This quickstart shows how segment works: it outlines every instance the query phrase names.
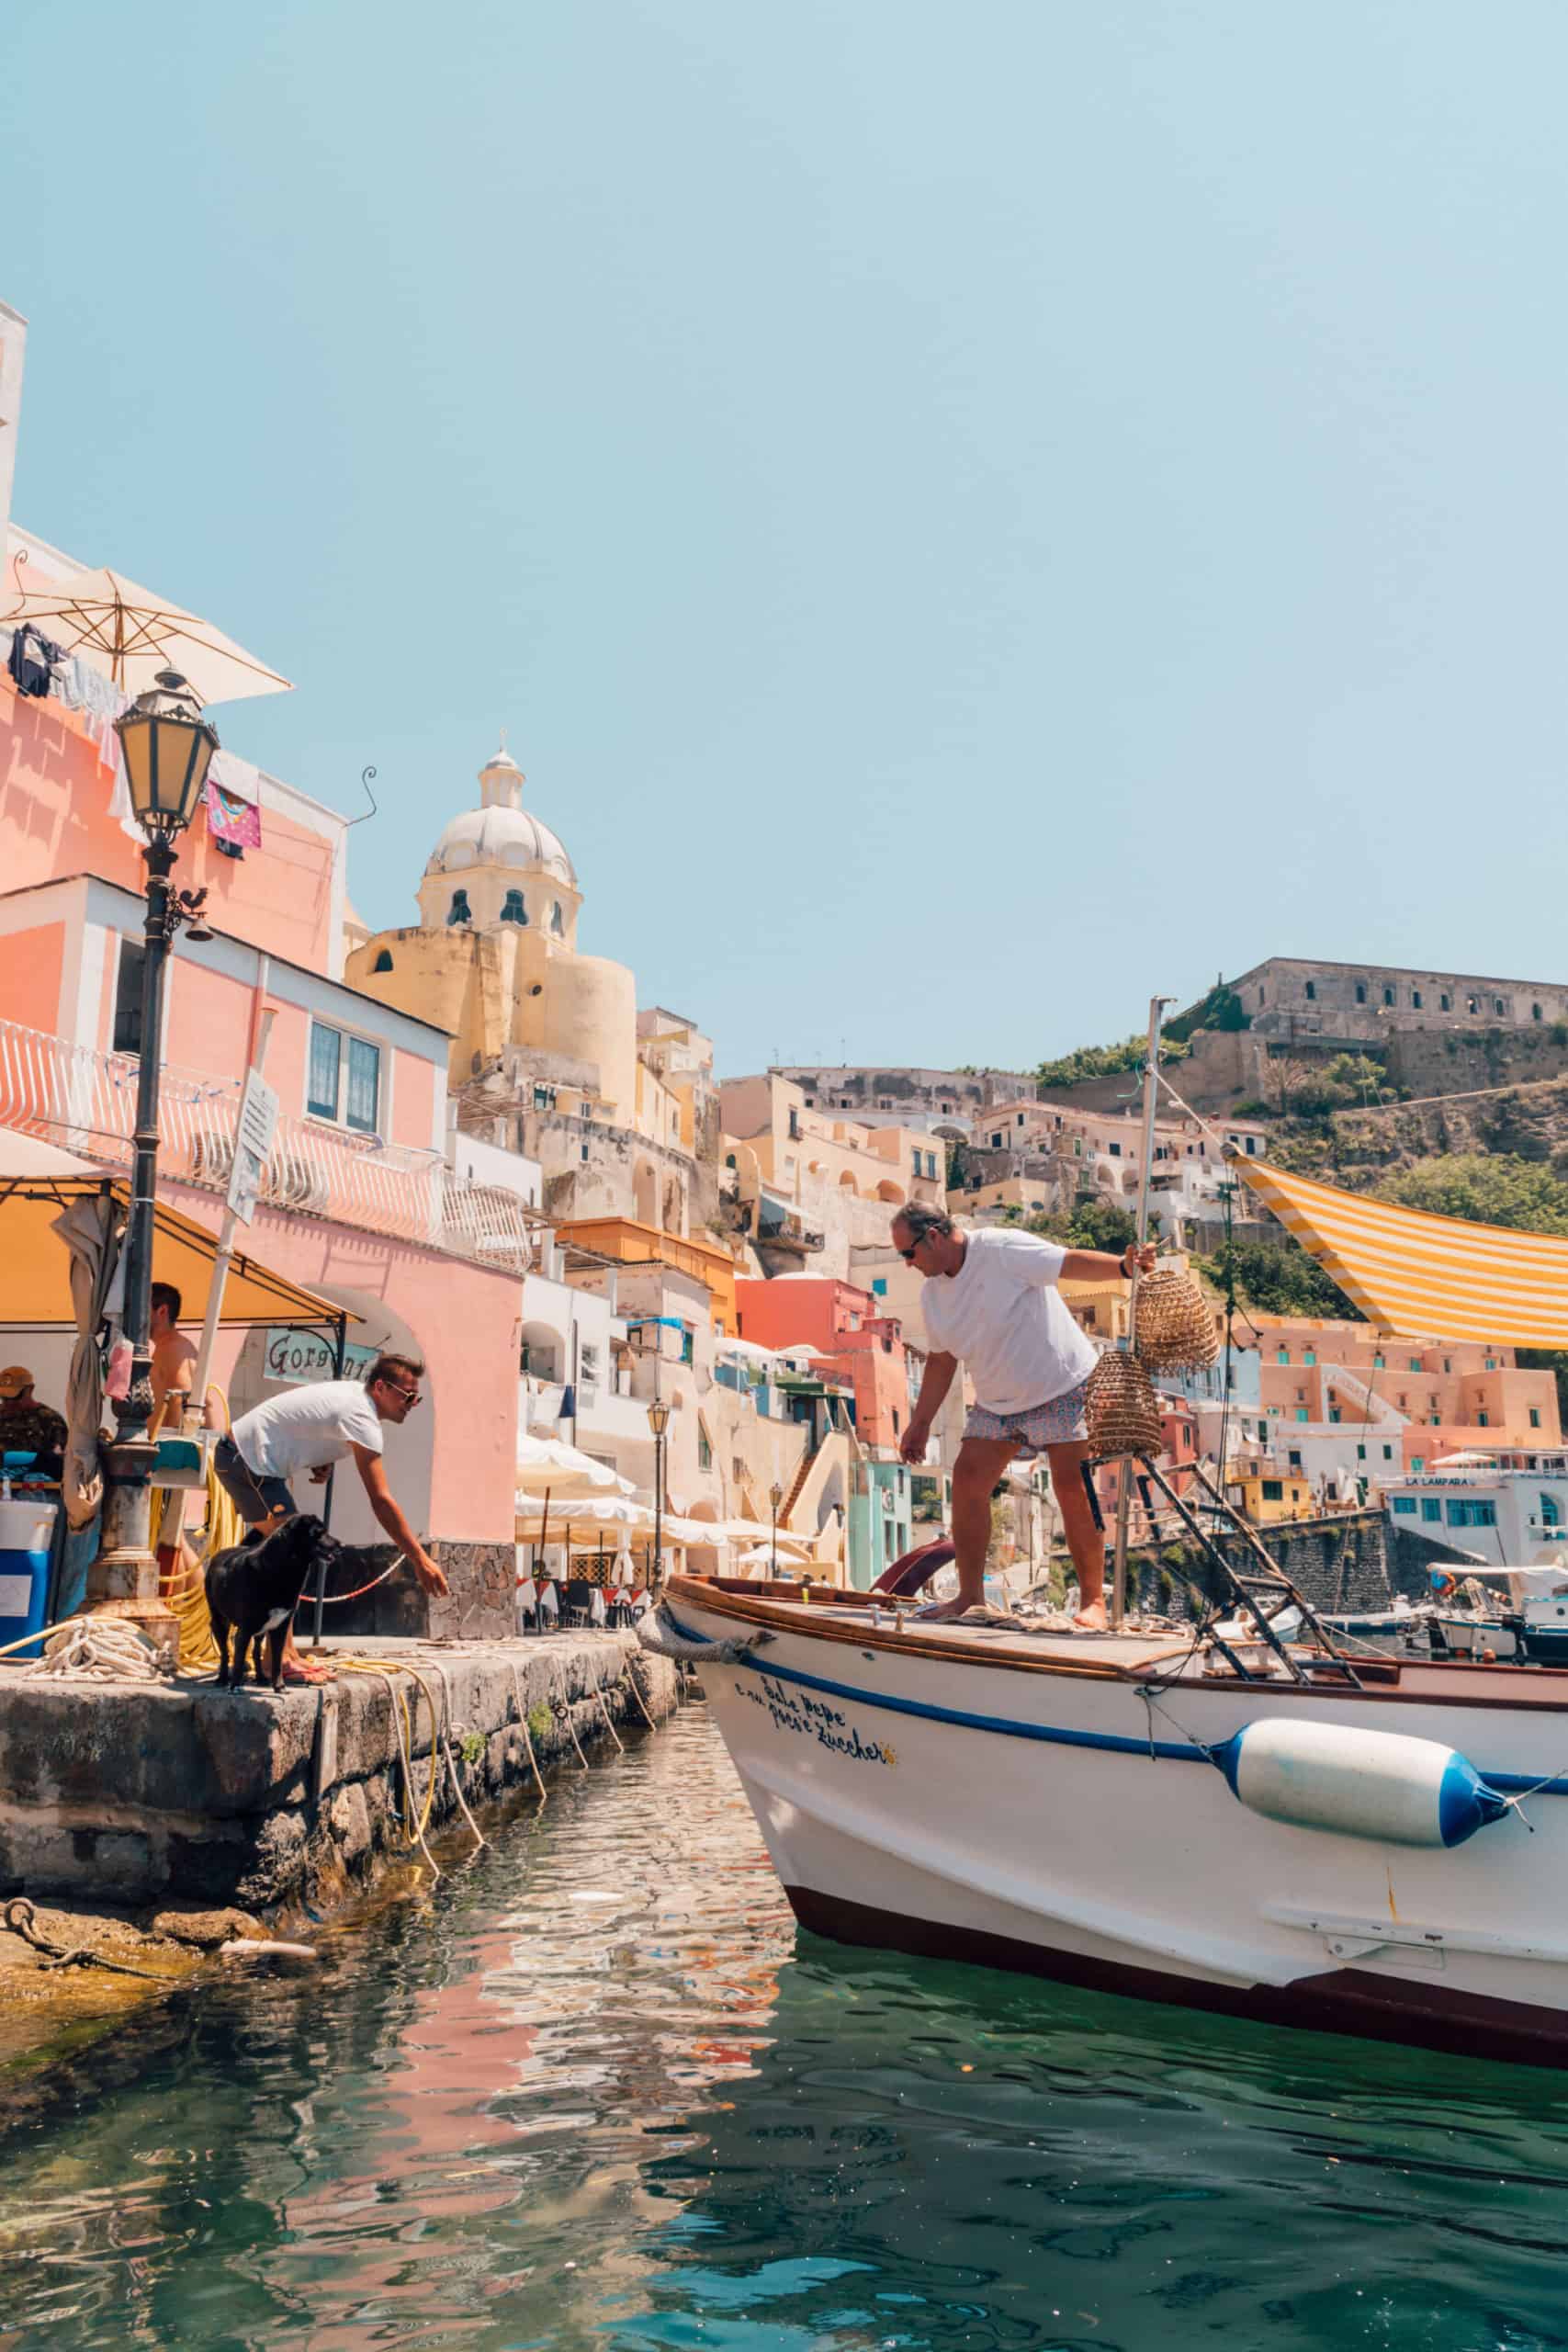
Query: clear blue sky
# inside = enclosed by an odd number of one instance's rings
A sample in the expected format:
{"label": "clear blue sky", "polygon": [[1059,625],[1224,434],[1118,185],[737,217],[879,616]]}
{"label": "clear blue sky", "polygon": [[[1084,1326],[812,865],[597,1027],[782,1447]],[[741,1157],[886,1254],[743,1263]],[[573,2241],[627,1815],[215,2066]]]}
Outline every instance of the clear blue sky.
{"label": "clear blue sky", "polygon": [[1022,0],[961,10],[919,0],[600,0],[137,6],[87,1],[8,24],[0,159],[6,231],[0,289],[32,322],[15,515],[91,562],[111,562],[209,615],[299,682],[296,694],[216,713],[234,748],[344,809],[374,760],[383,814],[355,832],[351,892],[372,924],[408,921],[423,857],[504,725],[536,806],[572,849],[587,897],[581,944],[634,965],[641,994],[698,1019],[731,1073],[774,1057],[1016,1063],[1140,1027],[1152,990],[1181,998],[1273,951],[1564,978],[1564,303],[1568,20],[1558,0],[1486,10],[1451,0]]}

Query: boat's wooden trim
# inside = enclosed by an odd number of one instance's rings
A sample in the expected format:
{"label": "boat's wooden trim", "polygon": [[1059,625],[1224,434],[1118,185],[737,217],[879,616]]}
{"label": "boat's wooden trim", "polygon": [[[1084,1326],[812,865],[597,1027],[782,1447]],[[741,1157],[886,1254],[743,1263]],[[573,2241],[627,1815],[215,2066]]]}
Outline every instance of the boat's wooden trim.
{"label": "boat's wooden trim", "polygon": [[824,1622],[807,1603],[776,1603],[716,1589],[699,1578],[671,1577],[667,1589],[672,1603],[685,1602],[725,1617],[816,1640],[844,1645],[862,1650],[872,1648],[964,1664],[1010,1665],[1072,1677],[1122,1681],[1141,1679],[1142,1668],[1120,1667],[1107,1660],[1045,1658],[1015,1645],[988,1645],[983,1654],[964,1644],[923,1634],[915,1644],[893,1629],[871,1625],[848,1626]]}
{"label": "boat's wooden trim", "polygon": [[[1166,1665],[1172,1653],[1156,1651],[1127,1664],[1089,1657],[1080,1660],[1006,1642],[977,1645],[923,1633],[914,1640],[892,1627],[830,1623],[809,1603],[776,1601],[717,1587],[705,1579],[675,1576],[666,1588],[671,1600],[731,1620],[818,1642],[886,1652],[908,1658],[1078,1679],[1172,1686],[1186,1694],[1256,1692],[1259,1685],[1228,1675],[1187,1675]],[[1439,1693],[1420,1690],[1422,1662],[1394,1660],[1402,1677],[1398,1688],[1384,1680],[1361,1690],[1316,1678],[1304,1684],[1270,1680],[1267,1686],[1271,1702],[1274,1699],[1433,1706],[1450,1708],[1568,1713],[1568,1668],[1444,1660],[1438,1668],[1447,1681],[1461,1674],[1493,1679],[1471,1695],[1447,1687]]]}

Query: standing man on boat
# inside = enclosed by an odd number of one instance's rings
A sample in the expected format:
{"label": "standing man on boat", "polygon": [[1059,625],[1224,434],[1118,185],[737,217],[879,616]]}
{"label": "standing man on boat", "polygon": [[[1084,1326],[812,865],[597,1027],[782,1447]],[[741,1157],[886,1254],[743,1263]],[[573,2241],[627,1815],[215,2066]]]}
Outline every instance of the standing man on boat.
{"label": "standing man on boat", "polygon": [[1130,1244],[1122,1256],[1065,1248],[1019,1228],[997,1227],[963,1233],[944,1212],[910,1203],[894,1216],[891,1239],[900,1257],[925,1277],[920,1307],[931,1348],[915,1411],[899,1446],[903,1460],[916,1464],[923,1458],[932,1424],[963,1360],[968,1366],[976,1395],[953,1474],[953,1530],[960,1589],[956,1598],[926,1612],[933,1619],[954,1619],[982,1601],[992,1493],[1012,1458],[1045,1455],[1079,1586],[1078,1626],[1103,1631],[1105,1545],[1082,1475],[1088,1457],[1084,1394],[1097,1351],[1074,1320],[1056,1287],[1061,1279],[1106,1282],[1153,1269],[1155,1249]]}

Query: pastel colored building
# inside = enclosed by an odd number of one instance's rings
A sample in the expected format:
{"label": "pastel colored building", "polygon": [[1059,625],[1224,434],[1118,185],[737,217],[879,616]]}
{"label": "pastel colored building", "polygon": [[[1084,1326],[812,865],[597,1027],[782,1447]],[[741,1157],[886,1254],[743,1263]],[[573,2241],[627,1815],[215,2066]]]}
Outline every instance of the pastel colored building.
{"label": "pastel colored building", "polygon": [[893,1125],[874,1127],[807,1107],[803,1088],[773,1071],[722,1082],[719,1089],[723,1167],[720,1179],[737,1203],[740,1225],[768,1272],[814,1261],[812,1271],[841,1278],[848,1274],[851,1249],[885,1240],[891,1218],[907,1200],[945,1205],[945,1146],[926,1133]]}
{"label": "pastel colored building", "polygon": [[[1390,1338],[1363,1322],[1256,1314],[1246,1318],[1258,1351],[1260,1403],[1270,1428],[1270,1452],[1288,1465],[1312,1473],[1341,1465],[1374,1477],[1421,1469],[1444,1455],[1473,1446],[1549,1448],[1562,1442],[1553,1374],[1522,1369],[1508,1346]],[[1307,1459],[1309,1443],[1318,1454],[1327,1446],[1333,1462]]]}
{"label": "pastel colored building", "polygon": [[479,803],[452,816],[437,836],[418,885],[419,922],[369,933],[347,956],[346,978],[371,995],[449,1033],[449,1078],[463,1129],[541,1163],[546,1212],[560,1221],[614,1218],[682,1238],[710,1221],[716,1206],[716,1142],[711,1046],[692,1023],[659,1010],[646,1024],[637,1009],[635,976],[627,967],[578,946],[583,892],[574,863],[559,836],[525,800],[525,776],[503,747],[479,771]]}
{"label": "pastel colored building", "polygon": [[[536,1245],[519,1193],[459,1178],[446,1159],[448,1036],[428,1022],[379,1002],[341,980],[346,820],[223,748],[224,791],[254,813],[255,836],[237,857],[205,814],[180,841],[175,884],[207,888],[210,940],[177,939],[168,971],[162,1036],[160,1193],[213,1229],[221,1220],[244,1070],[266,1031],[265,1073],[281,1110],[255,1216],[242,1241],[257,1258],[349,1311],[358,1360],[388,1344],[419,1354],[428,1366],[422,1408],[388,1438],[388,1473],[412,1521],[447,1557],[455,1593],[432,1617],[455,1631],[481,1612],[488,1570],[510,1560],[522,1277]],[[25,1130],[110,1167],[129,1164],[140,1057],[144,869],[138,842],[116,811],[113,732],[59,691],[22,696],[0,669],[0,1125]],[[234,1417],[279,1388],[279,1357],[265,1331],[221,1334],[214,1371]],[[333,1525],[352,1540],[381,1540],[355,1479],[336,1482]],[[31,584],[73,568],[61,552],[13,530],[10,549],[28,547]],[[63,1395],[65,1341],[38,1343],[39,1394]]]}
{"label": "pastel colored building", "polygon": [[863,1445],[894,1453],[910,1421],[919,1373],[905,1345],[899,1319],[881,1311],[874,1294],[835,1278],[799,1273],[766,1280],[743,1278],[735,1284],[741,1337],[770,1348],[809,1346],[825,1361],[829,1374],[852,1385],[856,1432]]}

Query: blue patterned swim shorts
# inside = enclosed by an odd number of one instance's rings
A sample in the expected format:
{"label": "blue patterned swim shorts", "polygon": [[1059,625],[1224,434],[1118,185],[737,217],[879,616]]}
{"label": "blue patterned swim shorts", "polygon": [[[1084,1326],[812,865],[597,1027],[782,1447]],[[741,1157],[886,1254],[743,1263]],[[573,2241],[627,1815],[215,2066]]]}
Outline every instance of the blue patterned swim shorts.
{"label": "blue patterned swim shorts", "polygon": [[1052,1445],[1087,1440],[1085,1407],[1088,1379],[1070,1390],[1022,1414],[998,1415],[977,1405],[969,1411],[964,1429],[964,1437],[1010,1442],[1020,1455],[1038,1455]]}

